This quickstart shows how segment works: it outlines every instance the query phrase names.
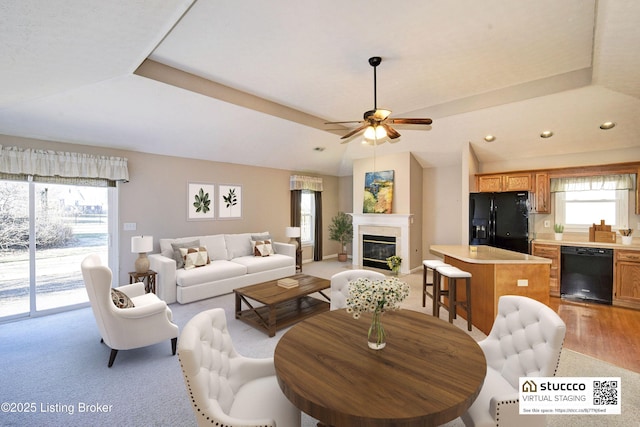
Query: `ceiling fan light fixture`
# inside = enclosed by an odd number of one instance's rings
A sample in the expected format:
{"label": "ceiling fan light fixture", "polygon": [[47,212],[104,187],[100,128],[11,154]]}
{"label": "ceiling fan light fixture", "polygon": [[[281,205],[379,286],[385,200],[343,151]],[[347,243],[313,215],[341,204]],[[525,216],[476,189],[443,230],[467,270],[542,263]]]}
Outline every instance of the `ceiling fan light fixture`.
{"label": "ceiling fan light fixture", "polygon": [[367,140],[379,140],[383,139],[387,137],[387,133],[383,126],[375,126],[371,125],[373,126],[368,126],[365,130],[364,134],[364,138]]}
{"label": "ceiling fan light fixture", "polygon": [[607,121],[605,122],[604,122],[600,125],[600,129],[604,130],[608,130],[611,129],[616,126],[616,124],[615,122]]}

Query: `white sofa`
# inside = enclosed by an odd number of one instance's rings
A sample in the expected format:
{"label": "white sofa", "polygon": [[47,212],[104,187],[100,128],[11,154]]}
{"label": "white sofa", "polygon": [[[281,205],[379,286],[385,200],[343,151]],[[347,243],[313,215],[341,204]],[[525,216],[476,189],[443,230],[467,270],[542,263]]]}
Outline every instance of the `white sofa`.
{"label": "white sofa", "polygon": [[[167,238],[160,239],[160,253],[149,254],[150,268],[158,273],[156,284],[156,294],[167,303],[187,303],[229,293],[235,288],[277,279],[294,275],[296,271],[295,258],[295,246],[288,243],[273,242],[268,232],[258,233],[224,234],[178,238],[171,239]],[[209,264],[199,267],[188,269],[181,268],[178,264],[180,257],[174,253],[178,246],[187,247],[205,247],[210,260]],[[252,242],[270,239],[275,253],[268,256],[255,256]]]}

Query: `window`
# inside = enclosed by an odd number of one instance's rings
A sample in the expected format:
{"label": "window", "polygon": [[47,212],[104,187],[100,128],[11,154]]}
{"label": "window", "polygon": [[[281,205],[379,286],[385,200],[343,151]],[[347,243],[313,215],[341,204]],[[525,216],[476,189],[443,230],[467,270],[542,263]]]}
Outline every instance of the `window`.
{"label": "window", "polygon": [[301,200],[301,244],[314,245],[315,211],[315,203],[314,192],[312,191],[303,190]]}
{"label": "window", "polygon": [[117,259],[110,253],[109,236],[114,234],[114,214],[117,210],[116,188],[27,181],[29,182],[0,180],[0,216],[3,220],[0,226],[0,259],[3,265],[3,273],[0,279],[0,320],[36,315],[48,312],[56,312],[87,305],[88,299],[79,267],[80,263],[87,253],[99,253],[104,263]]}
{"label": "window", "polygon": [[611,225],[614,229],[628,227],[628,202],[629,190],[590,190],[586,191],[576,191],[556,192],[555,198],[556,206],[555,223],[565,224],[565,230],[586,231],[593,224],[599,224],[604,219],[606,224]]}

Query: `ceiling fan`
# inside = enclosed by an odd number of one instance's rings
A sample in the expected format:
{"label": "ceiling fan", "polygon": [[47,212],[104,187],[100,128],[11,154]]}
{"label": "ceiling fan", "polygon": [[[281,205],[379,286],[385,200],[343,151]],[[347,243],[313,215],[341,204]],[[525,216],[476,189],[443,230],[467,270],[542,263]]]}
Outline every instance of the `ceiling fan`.
{"label": "ceiling fan", "polygon": [[385,138],[388,137],[391,143],[401,135],[389,125],[399,125],[409,124],[412,125],[428,125],[432,124],[432,119],[428,118],[390,118],[391,110],[377,109],[377,101],[376,68],[382,61],[381,57],[369,57],[369,64],[374,68],[374,109],[365,112],[361,121],[351,121],[329,122],[324,124],[337,124],[360,123],[360,126],[341,137],[344,143],[349,142],[345,140],[364,130],[365,142],[375,145],[385,142]]}

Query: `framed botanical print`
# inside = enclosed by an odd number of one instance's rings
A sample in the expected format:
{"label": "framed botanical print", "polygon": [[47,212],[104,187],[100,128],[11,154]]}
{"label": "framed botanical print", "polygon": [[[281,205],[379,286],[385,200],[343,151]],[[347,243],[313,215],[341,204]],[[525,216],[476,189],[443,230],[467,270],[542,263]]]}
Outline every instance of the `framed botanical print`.
{"label": "framed botanical print", "polygon": [[220,184],[218,187],[218,219],[238,219],[242,218],[242,185],[228,185]]}
{"label": "framed botanical print", "polygon": [[214,203],[214,196],[215,184],[191,182],[188,185],[187,216],[187,220],[191,221],[204,220],[211,220],[215,218]]}

